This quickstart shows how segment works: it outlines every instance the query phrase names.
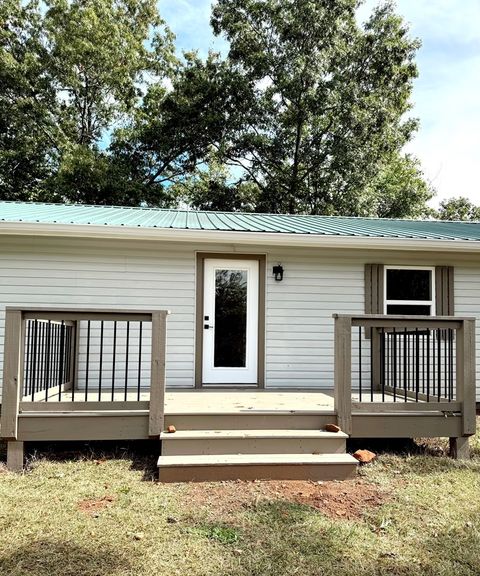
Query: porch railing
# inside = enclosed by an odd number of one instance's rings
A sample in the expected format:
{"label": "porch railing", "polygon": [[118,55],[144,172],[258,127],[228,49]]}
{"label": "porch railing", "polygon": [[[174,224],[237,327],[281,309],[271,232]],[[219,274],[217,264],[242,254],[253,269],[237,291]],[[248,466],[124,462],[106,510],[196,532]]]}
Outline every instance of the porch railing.
{"label": "porch railing", "polygon": [[1,437],[12,440],[17,438],[18,418],[21,413],[50,412],[147,410],[149,417],[148,433],[152,437],[158,437],[163,427],[165,381],[166,327],[167,311],[110,310],[100,309],[16,308],[8,307],[6,311],[5,328],[2,407],[0,433]]}
{"label": "porch railing", "polygon": [[352,414],[407,412],[411,414],[436,411],[461,415],[463,435],[467,436],[475,433],[475,322],[474,318],[413,316],[373,315],[345,315],[335,314],[335,406],[339,423],[346,433],[352,433]]}

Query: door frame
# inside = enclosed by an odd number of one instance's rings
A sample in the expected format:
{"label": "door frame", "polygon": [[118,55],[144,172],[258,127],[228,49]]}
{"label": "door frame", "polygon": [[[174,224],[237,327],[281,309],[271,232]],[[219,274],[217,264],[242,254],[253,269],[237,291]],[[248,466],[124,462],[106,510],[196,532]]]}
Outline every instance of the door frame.
{"label": "door frame", "polygon": [[[265,309],[266,279],[265,275],[266,267],[266,254],[227,253],[220,253],[196,252],[196,312],[195,317],[196,321],[195,332],[195,389],[203,388],[203,325],[204,289],[204,277],[205,259],[251,260],[258,261],[259,271],[258,286],[259,290],[258,299],[258,326],[257,349],[257,382],[255,388],[264,388],[265,384]],[[231,384],[225,383],[224,387],[229,389],[240,388],[251,388],[252,384]],[[221,388],[222,384],[204,385],[209,388]]]}

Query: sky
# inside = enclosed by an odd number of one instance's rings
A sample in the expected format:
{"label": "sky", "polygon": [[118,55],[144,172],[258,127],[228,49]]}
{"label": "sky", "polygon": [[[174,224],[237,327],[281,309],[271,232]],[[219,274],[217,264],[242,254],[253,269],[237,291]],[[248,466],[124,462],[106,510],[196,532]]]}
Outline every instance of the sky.
{"label": "sky", "polygon": [[[411,34],[421,40],[422,46],[417,55],[419,78],[415,81],[412,100],[414,105],[411,115],[420,119],[420,127],[413,141],[405,149],[420,159],[425,176],[437,191],[434,205],[446,198],[465,196],[480,205],[480,67],[480,0],[396,0],[397,10],[410,25]],[[209,23],[211,0],[159,0],[160,12],[176,36],[178,50],[198,49],[201,55],[206,55],[209,49],[226,50],[226,45],[224,41],[213,36]],[[378,0],[366,0],[359,12],[359,19],[364,22]]]}

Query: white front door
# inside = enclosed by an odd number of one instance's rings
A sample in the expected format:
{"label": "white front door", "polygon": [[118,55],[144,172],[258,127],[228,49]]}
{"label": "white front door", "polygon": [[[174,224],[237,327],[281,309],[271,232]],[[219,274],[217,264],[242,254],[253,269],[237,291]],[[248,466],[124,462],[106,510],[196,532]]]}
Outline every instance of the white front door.
{"label": "white front door", "polygon": [[259,265],[258,260],[216,259],[204,259],[204,278],[203,341],[203,384],[257,384],[258,348]]}

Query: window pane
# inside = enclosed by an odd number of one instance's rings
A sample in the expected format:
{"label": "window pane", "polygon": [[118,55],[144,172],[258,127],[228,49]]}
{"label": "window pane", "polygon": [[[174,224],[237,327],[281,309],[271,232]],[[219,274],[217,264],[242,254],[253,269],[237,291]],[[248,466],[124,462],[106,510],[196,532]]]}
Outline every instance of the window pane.
{"label": "window pane", "polygon": [[396,305],[387,305],[387,314],[400,315],[431,315],[430,306],[401,304]]}
{"label": "window pane", "polygon": [[431,300],[431,271],[427,270],[399,269],[387,269],[387,300]]}
{"label": "window pane", "polygon": [[246,367],[246,340],[247,318],[247,271],[239,270],[216,270],[215,285],[215,312],[214,335],[214,367]]}

